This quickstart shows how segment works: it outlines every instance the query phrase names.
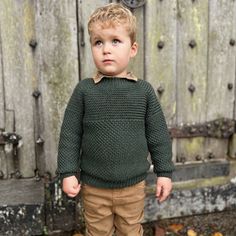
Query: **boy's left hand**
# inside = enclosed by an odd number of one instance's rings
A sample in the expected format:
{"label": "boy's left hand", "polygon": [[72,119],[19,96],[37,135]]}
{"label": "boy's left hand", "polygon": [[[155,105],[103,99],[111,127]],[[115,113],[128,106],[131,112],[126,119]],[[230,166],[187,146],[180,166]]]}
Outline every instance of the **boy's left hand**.
{"label": "boy's left hand", "polygon": [[167,198],[171,192],[172,188],[172,182],[170,178],[164,177],[159,177],[157,178],[156,189],[156,196],[158,199],[160,203],[167,199]]}

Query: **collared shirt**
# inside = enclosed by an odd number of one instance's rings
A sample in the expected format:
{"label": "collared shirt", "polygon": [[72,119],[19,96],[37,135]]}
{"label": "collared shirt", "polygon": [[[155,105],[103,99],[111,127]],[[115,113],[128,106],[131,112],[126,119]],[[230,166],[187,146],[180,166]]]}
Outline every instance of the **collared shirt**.
{"label": "collared shirt", "polygon": [[[107,77],[115,77],[113,76],[109,76],[105,75],[98,71],[97,73],[93,78],[95,84],[99,83],[102,79],[102,78]],[[128,80],[130,80],[137,81],[137,77],[134,76],[132,72],[128,72],[125,78]]]}

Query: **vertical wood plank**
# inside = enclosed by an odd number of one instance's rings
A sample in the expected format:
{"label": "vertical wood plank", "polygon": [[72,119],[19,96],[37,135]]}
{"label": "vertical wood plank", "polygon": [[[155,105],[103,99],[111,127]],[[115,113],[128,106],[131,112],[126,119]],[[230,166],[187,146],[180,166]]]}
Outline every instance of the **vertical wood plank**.
{"label": "vertical wood plank", "polygon": [[[235,84],[235,77],[236,65],[235,61],[236,49],[230,45],[230,39],[234,37],[235,39],[235,31],[236,27],[235,23],[236,7],[236,1],[219,0],[214,1],[209,1],[209,36],[208,75],[206,120],[212,120],[221,117],[234,118]],[[216,158],[224,158],[227,156],[228,148],[228,140],[216,140],[210,139],[205,142],[206,149],[214,154]],[[227,88],[231,83],[233,89]]]}
{"label": "vertical wood plank", "polygon": [[93,60],[90,45],[90,41],[88,33],[88,29],[87,25],[89,17],[96,8],[103,6],[109,3],[109,1],[107,0],[98,0],[100,1],[92,0],[88,1],[82,0],[77,0],[78,2],[78,7],[79,23],[78,21],[79,37],[78,43],[79,47],[80,65],[80,79],[89,78],[93,77],[96,72],[96,68],[93,62]]}
{"label": "vertical wood plank", "polygon": [[[146,2],[145,9],[145,26],[144,30],[145,38],[145,77],[153,86],[157,93],[165,116],[167,121],[168,125],[174,125],[176,122],[176,55],[176,42],[177,38],[176,31],[176,21],[177,1],[160,1],[150,0]],[[173,140],[172,144],[173,150],[173,159],[176,155],[176,148],[177,140]],[[158,90],[164,89],[162,93],[158,93]]]}
{"label": "vertical wood plank", "polygon": [[[192,2],[190,1],[178,0],[178,38],[177,81],[177,87],[178,93],[177,97],[178,101],[177,110],[177,123],[197,122],[201,122],[205,121],[205,112],[206,92],[207,70],[207,61],[208,27],[208,1],[202,0]],[[196,41],[196,46],[193,48],[189,45],[192,40]],[[192,93],[189,91],[191,84],[196,88]]]}
{"label": "vertical wood plank", "polygon": [[[229,156],[235,158],[236,158],[236,134],[235,134],[231,137],[229,145]],[[236,26],[236,2],[234,2],[234,9],[232,26]],[[235,40],[236,40],[236,27],[232,27],[231,30],[231,40]],[[233,46],[232,44],[231,49],[235,55],[234,59],[235,69],[236,67],[236,47],[235,45]],[[234,119],[236,119],[236,102],[234,102]],[[236,68],[235,70],[235,82],[236,80]],[[236,99],[236,95],[234,92],[234,100]],[[234,86],[234,90],[235,92],[235,88]],[[234,41],[230,42],[232,43]],[[236,84],[234,85],[235,87],[236,85]]]}
{"label": "vertical wood plank", "polygon": [[[177,24],[178,22],[177,67],[177,124],[197,122],[204,122],[205,120],[207,75],[207,56],[208,34],[208,1],[202,0],[194,1],[178,0],[178,13],[177,15],[178,19]],[[179,159],[187,161],[193,161],[198,156],[203,156],[205,152],[204,149],[204,138],[195,138],[191,139],[179,139],[177,142],[177,155]]]}
{"label": "vertical wood plank", "polygon": [[1,31],[1,27],[0,30],[0,129],[4,130],[5,126],[5,116],[4,112],[5,108],[4,101],[5,103],[4,94],[4,88],[3,73],[3,69],[2,62],[3,64],[2,52],[2,48]]}
{"label": "vertical wood plank", "polygon": [[[166,0],[168,1],[160,1],[150,0],[146,2],[145,21],[145,67],[146,73],[145,78],[152,84],[156,91],[160,86],[164,89],[163,93],[159,97],[164,113],[169,124],[175,124],[176,120],[176,1]],[[159,42],[163,42],[164,44],[163,48],[161,49],[157,46]]]}
{"label": "vertical wood plank", "polygon": [[138,8],[133,10],[131,10],[135,16],[137,21],[137,35],[136,40],[138,44],[138,52],[136,56],[130,60],[129,69],[129,71],[132,71],[135,76],[141,79],[145,79],[144,70],[144,55],[145,57],[144,50],[144,16],[145,8],[143,7]]}
{"label": "vertical wood plank", "polygon": [[4,149],[4,146],[0,146],[0,174],[2,179],[5,179],[7,176],[7,168],[6,157]]}
{"label": "vertical wood plank", "polygon": [[[4,150],[6,159],[5,159],[7,167],[7,178],[11,178],[14,174],[16,170],[19,167],[15,166],[14,161],[15,156],[14,155],[13,144],[7,144],[4,146]],[[5,121],[5,130],[8,132],[14,132],[14,118],[15,116],[13,111],[10,111],[6,110],[5,113],[6,120]]]}
{"label": "vertical wood plank", "polygon": [[61,124],[65,108],[71,94],[78,81],[78,59],[77,36],[77,25],[76,4],[76,0],[57,1],[53,0],[45,1],[36,0],[35,4],[36,10],[36,29],[37,33],[36,38],[38,42],[38,46],[36,54],[37,62],[37,85],[42,94],[42,102],[40,110],[44,114],[41,114],[43,121],[43,127],[40,127],[41,132],[39,135],[44,140],[45,166],[45,170],[55,176],[55,174],[57,159],[57,152],[58,142]]}
{"label": "vertical wood plank", "polygon": [[[236,87],[236,44],[232,45],[234,44],[230,45],[232,46],[231,49],[232,50],[234,51],[234,56],[235,54],[234,60],[235,64],[234,62],[235,68],[235,85]],[[231,31],[232,36],[231,38],[233,41],[230,43],[234,43],[232,42],[234,41],[235,44],[236,38],[236,27],[233,27],[231,28],[232,32]],[[232,25],[235,26],[236,26],[236,3],[234,0],[234,11],[233,16],[234,14],[233,21]],[[234,119],[236,119],[236,102],[234,104]],[[234,99],[236,100],[236,94],[234,94],[235,98]],[[234,91],[235,89],[235,88],[234,86]]]}
{"label": "vertical wood plank", "polygon": [[235,15],[235,1],[219,0],[214,1],[209,1],[209,45],[208,68],[207,109],[207,120],[211,120],[216,118],[221,117],[233,118],[233,111],[235,94],[234,93],[234,89],[229,90],[227,85],[231,83],[234,88],[235,82],[235,47],[230,46],[230,40],[233,36],[236,27],[233,23]]}
{"label": "vertical wood plank", "polygon": [[4,69],[4,88],[5,94],[6,110],[14,111],[15,116],[14,119],[14,131],[21,135],[23,138],[23,144],[19,151],[19,169],[23,177],[29,177],[34,176],[35,162],[33,126],[32,99],[33,67],[33,58],[32,51],[29,45],[29,43],[32,37],[33,29],[32,22],[33,18],[30,0],[20,1],[4,0],[0,2],[0,9],[3,9],[0,14],[0,21],[2,45],[3,64],[2,65]]}

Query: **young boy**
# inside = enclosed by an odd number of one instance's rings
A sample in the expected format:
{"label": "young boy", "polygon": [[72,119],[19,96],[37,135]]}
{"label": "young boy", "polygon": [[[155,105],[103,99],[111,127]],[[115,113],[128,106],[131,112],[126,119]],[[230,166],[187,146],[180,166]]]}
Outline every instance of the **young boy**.
{"label": "young boy", "polygon": [[[130,11],[119,4],[112,3],[98,9],[91,15],[88,25],[92,53],[94,62],[97,68],[97,73],[95,77],[80,81],[74,91],[66,109],[60,135],[58,162],[58,172],[63,180],[62,184],[64,193],[73,198],[80,192],[82,182],[82,196],[87,233],[90,236],[111,236],[115,230],[117,236],[125,235],[130,236],[144,235],[141,223],[143,218],[145,191],[145,179],[150,166],[147,157],[149,151],[157,178],[156,196],[160,202],[164,201],[170,193],[172,188],[171,177],[173,169],[171,143],[163,114],[153,88],[148,82],[137,78],[126,70],[130,60],[137,54],[138,46],[135,39],[136,29],[136,20]],[[76,177],[80,171],[80,180]]]}

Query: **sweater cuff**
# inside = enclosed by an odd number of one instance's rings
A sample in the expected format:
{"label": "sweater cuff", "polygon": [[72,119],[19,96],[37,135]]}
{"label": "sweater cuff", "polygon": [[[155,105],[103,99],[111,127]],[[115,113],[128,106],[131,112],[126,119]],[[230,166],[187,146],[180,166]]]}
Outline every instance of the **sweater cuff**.
{"label": "sweater cuff", "polygon": [[172,172],[164,172],[156,174],[157,177],[166,177],[172,179]]}
{"label": "sweater cuff", "polygon": [[77,173],[76,172],[72,173],[74,172],[70,173],[60,173],[59,175],[59,179],[62,181],[64,178],[72,176],[76,176],[78,180]]}

